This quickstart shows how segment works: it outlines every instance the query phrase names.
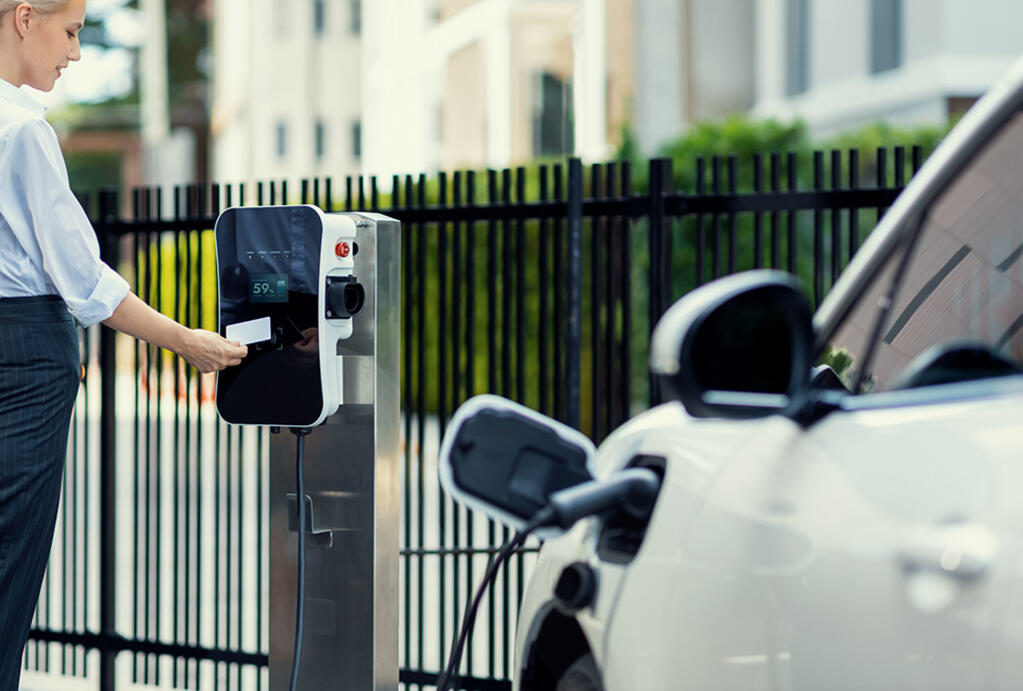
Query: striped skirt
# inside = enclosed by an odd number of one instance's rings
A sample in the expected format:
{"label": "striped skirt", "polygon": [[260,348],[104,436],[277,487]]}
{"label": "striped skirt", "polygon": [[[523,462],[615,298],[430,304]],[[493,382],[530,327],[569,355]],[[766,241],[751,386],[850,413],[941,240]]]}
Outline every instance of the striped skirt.
{"label": "striped skirt", "polygon": [[0,299],[0,691],[18,690],[22,656],[50,550],[56,518],[72,408],[81,379],[76,326],[63,301],[53,296]]}

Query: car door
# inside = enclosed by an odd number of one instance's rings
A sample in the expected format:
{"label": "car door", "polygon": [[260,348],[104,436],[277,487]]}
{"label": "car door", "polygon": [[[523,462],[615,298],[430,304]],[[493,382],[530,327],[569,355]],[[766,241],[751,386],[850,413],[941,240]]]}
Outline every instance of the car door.
{"label": "car door", "polygon": [[[642,550],[625,577],[608,635],[607,688],[722,689],[1006,689],[1023,687],[1023,631],[1017,623],[1023,588],[1020,541],[1023,524],[1023,111],[1014,110],[931,200],[915,211],[902,238],[860,280],[854,304],[826,338],[823,362],[834,367],[849,390],[839,409],[806,428],[782,416],[736,424],[746,440],[727,463],[720,463],[700,510],[686,530],[653,525],[648,541],[665,541],[674,548]],[[699,435],[699,424],[684,432]]]}

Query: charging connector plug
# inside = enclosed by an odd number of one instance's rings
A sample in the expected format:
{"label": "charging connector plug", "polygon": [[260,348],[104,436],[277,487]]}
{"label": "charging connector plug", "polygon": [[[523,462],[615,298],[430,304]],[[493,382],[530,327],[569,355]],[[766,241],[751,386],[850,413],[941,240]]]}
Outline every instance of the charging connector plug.
{"label": "charging connector plug", "polygon": [[566,530],[583,518],[612,510],[621,511],[634,518],[645,520],[651,512],[659,490],[661,480],[654,471],[644,468],[628,468],[617,473],[605,481],[594,480],[564,489],[551,495],[549,501],[549,507],[554,513],[553,523]]}

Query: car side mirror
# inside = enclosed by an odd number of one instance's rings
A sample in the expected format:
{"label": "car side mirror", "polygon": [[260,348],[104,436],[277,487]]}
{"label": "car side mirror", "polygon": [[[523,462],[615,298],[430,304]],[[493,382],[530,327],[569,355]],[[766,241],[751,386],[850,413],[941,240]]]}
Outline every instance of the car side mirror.
{"label": "car side mirror", "polygon": [[442,441],[439,460],[440,481],[444,489],[458,501],[517,530],[525,526],[538,511],[548,505],[550,496],[557,491],[594,479],[592,471],[596,450],[592,442],[578,431],[521,405],[495,395],[480,395],[469,400],[458,409],[449,424]]}
{"label": "car side mirror", "polygon": [[794,413],[803,405],[809,388],[813,349],[811,310],[797,278],[782,271],[759,270],[740,273],[712,282],[684,296],[667,311],[655,327],[651,343],[650,366],[691,415],[698,417],[753,418],[778,413]]}

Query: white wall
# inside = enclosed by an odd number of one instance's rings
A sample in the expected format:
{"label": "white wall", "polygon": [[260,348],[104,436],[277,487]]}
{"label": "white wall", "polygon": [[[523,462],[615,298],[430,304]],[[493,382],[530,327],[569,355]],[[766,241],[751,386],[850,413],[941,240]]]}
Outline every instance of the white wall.
{"label": "white wall", "polygon": [[364,77],[361,87],[361,102],[363,106],[363,154],[362,169],[365,174],[385,176],[380,182],[390,185],[390,175],[398,173],[416,173],[429,168],[434,150],[432,128],[438,69],[426,38],[428,30],[428,9],[422,0],[363,0],[363,56]]}
{"label": "white wall", "polygon": [[683,70],[689,68],[683,62],[682,37],[682,10],[680,0],[636,0],[636,31],[635,120],[634,127],[641,150],[650,153],[678,132],[685,119],[684,88]]}
{"label": "white wall", "polygon": [[1003,55],[1007,53],[1017,55],[1023,53],[1023,2],[1015,0],[942,0],[942,35],[944,39],[944,51],[949,54]]}
{"label": "white wall", "polygon": [[809,83],[811,87],[818,84],[828,84],[865,74],[869,69],[870,31],[869,0],[815,1],[811,0],[809,39],[810,58]]}
{"label": "white wall", "polygon": [[754,9],[755,15],[755,52],[756,56],[755,83],[755,104],[772,104],[784,98],[785,86],[785,48],[786,44],[784,0],[756,0]]}
{"label": "white wall", "polygon": [[729,113],[747,111],[754,103],[755,84],[754,63],[756,42],[754,0],[694,0],[692,4],[693,38],[693,72],[695,101],[693,108],[694,119],[718,118]]}
{"label": "white wall", "polygon": [[904,27],[912,27],[912,29],[904,32],[903,51],[903,57],[907,63],[939,54],[942,50],[944,39],[943,15],[939,8],[943,0],[903,0]]}
{"label": "white wall", "polygon": [[602,161],[606,156],[609,148],[607,143],[606,100],[607,68],[606,8],[604,0],[581,0],[577,6],[573,46],[575,58],[574,77],[574,138],[576,155],[589,161]]}

